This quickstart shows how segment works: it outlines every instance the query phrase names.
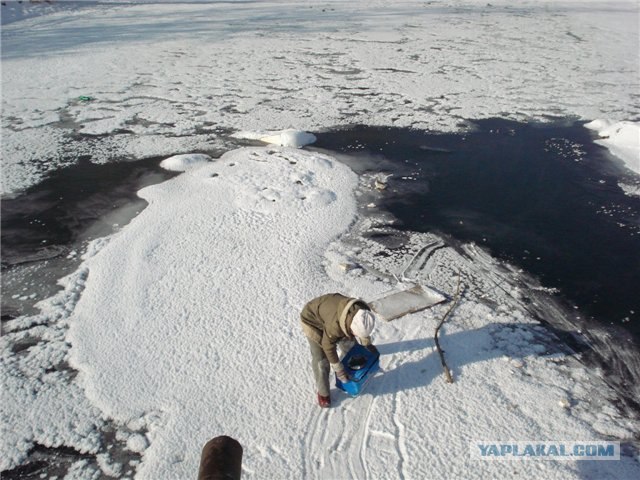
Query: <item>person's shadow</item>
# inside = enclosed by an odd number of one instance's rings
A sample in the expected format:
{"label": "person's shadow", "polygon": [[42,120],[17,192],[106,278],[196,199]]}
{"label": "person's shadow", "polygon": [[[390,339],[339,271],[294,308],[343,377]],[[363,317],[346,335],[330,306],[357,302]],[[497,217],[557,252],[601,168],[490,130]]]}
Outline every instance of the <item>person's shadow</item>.
{"label": "person's shadow", "polygon": [[[553,328],[547,327],[543,332],[537,325],[513,323],[491,323],[477,329],[455,333],[450,335],[440,333],[440,345],[444,352],[446,362],[454,378],[461,376],[462,367],[470,364],[500,357],[506,355],[513,359],[522,359],[530,355],[543,356],[554,354],[571,355],[576,353],[575,348],[570,348],[560,339],[566,332],[554,332]],[[438,376],[444,374],[433,336],[423,338],[378,345],[381,357],[382,376],[378,375],[371,379],[367,388],[372,395],[393,394],[402,391],[427,386]],[[385,363],[383,358],[399,352],[406,352],[405,361],[393,359]],[[425,350],[431,351],[426,355],[419,354]]]}

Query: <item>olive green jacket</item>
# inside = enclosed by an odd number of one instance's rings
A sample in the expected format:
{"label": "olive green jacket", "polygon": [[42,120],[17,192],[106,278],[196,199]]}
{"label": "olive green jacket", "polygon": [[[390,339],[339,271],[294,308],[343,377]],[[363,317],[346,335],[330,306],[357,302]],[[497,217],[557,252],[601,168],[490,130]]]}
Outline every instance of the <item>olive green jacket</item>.
{"label": "olive green jacket", "polygon": [[[317,297],[306,304],[301,313],[301,322],[304,333],[308,338],[321,346],[329,362],[335,369],[339,362],[337,351],[337,343],[344,339],[355,339],[350,330],[353,317],[358,310],[363,309],[370,310],[369,306],[362,300],[355,298],[350,298],[337,293]],[[370,336],[365,338],[359,338],[361,344],[366,346],[371,344]]]}

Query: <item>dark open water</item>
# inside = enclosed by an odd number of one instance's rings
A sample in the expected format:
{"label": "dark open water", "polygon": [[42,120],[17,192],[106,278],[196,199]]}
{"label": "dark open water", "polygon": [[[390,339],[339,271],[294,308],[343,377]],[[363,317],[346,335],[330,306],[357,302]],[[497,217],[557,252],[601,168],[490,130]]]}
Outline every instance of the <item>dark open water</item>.
{"label": "dark open water", "polygon": [[477,121],[473,132],[462,134],[436,134],[404,129],[360,127],[317,134],[318,140],[314,146],[343,153],[357,153],[358,157],[369,156],[373,161],[352,164],[355,170],[379,169],[392,174],[379,206],[389,211],[400,221],[398,228],[422,232],[439,232],[463,241],[474,242],[489,249],[493,256],[507,261],[538,277],[546,287],[557,288],[562,296],[592,318],[604,325],[616,324],[640,341],[640,198],[627,196],[618,185],[618,178],[625,173],[619,163],[612,159],[607,150],[593,143],[590,132],[580,124],[534,125],[498,120]]}
{"label": "dark open water", "polygon": [[176,175],[159,167],[160,157],[133,162],[112,163],[103,165],[94,164],[85,159],[72,166],[58,170],[43,181],[12,198],[2,198],[1,207],[2,286],[2,320],[9,319],[21,315],[34,313],[33,304],[54,294],[59,288],[57,280],[76,269],[86,241],[105,236],[122,227],[141,210],[146,206],[146,202],[137,197],[137,191],[148,185],[166,180]]}

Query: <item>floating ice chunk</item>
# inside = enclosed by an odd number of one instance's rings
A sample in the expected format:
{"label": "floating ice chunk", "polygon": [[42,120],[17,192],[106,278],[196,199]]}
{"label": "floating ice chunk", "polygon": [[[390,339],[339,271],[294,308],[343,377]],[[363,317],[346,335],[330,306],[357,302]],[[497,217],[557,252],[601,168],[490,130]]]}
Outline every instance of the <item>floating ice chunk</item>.
{"label": "floating ice chunk", "polygon": [[558,402],[558,403],[561,407],[565,409],[569,409],[571,407],[571,403],[569,399],[565,398],[561,398]]}
{"label": "floating ice chunk", "polygon": [[599,132],[606,129],[611,126],[613,122],[603,119],[596,119],[584,125],[587,129],[595,130]]}
{"label": "floating ice chunk", "polygon": [[203,154],[182,154],[170,157],[162,161],[159,165],[164,169],[172,171],[185,171],[194,167],[213,160],[210,156]]}
{"label": "floating ice chunk", "polygon": [[520,360],[516,359],[511,359],[510,363],[514,368],[518,368],[519,369],[524,367],[524,363]]}
{"label": "floating ice chunk", "polygon": [[300,148],[313,143],[317,140],[314,134],[306,132],[292,129],[288,129],[272,135],[260,137],[260,141],[267,143],[288,147]]}
{"label": "floating ice chunk", "polygon": [[116,462],[112,462],[108,454],[100,454],[96,456],[97,462],[102,472],[109,476],[116,478],[121,476],[122,466],[121,464]]}
{"label": "floating ice chunk", "polygon": [[147,439],[144,435],[140,434],[133,434],[127,441],[127,448],[132,451],[140,453],[147,449],[149,445]]}
{"label": "floating ice chunk", "polygon": [[585,127],[597,131],[601,139],[596,142],[606,147],[616,156],[623,160],[627,167],[640,175],[640,123],[626,121],[615,123],[605,120],[599,119],[586,124]]}

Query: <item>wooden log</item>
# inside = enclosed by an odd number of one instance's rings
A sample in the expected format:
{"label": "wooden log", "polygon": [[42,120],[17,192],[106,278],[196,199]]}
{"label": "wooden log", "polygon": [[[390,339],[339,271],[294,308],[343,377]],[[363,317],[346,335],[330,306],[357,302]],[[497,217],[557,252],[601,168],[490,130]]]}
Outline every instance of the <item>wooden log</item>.
{"label": "wooden log", "polygon": [[436,348],[438,352],[444,372],[446,381],[448,383],[453,383],[453,378],[444,356],[444,352],[441,347],[439,341],[439,332],[444,323],[453,310],[457,304],[460,297],[461,279],[461,275],[459,271],[458,276],[458,281],[456,294],[454,300],[445,314],[437,326],[435,330],[434,339]]}
{"label": "wooden log", "polygon": [[208,441],[205,445],[202,451],[199,471],[198,480],[240,480],[242,463],[243,448],[237,440],[227,436],[218,436]]}

